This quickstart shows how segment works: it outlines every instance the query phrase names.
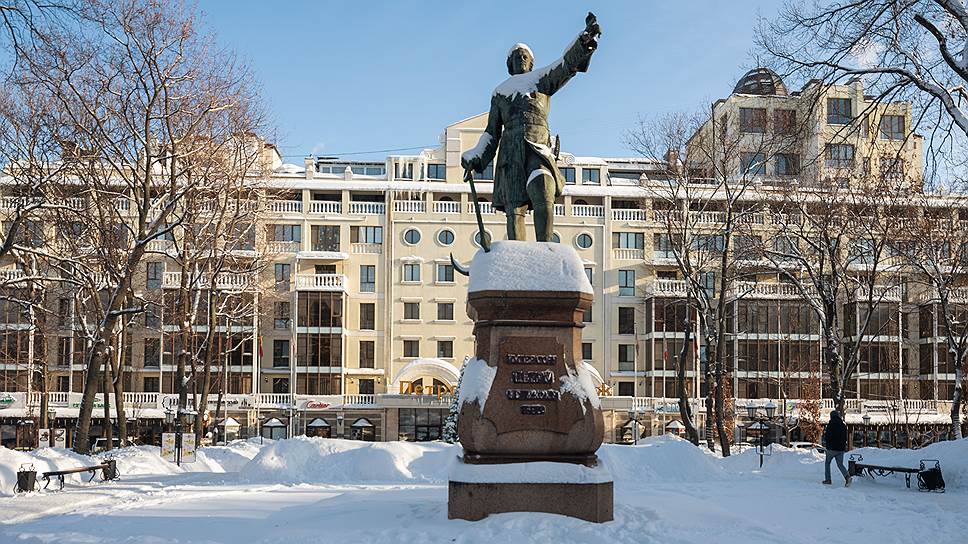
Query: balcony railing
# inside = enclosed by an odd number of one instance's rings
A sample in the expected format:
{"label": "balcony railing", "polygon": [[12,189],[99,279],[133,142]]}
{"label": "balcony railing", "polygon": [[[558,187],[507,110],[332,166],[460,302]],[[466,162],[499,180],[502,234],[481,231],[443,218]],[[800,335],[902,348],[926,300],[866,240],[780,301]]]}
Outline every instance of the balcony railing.
{"label": "balcony railing", "polygon": [[[252,287],[254,283],[252,275],[247,274],[222,274],[216,277],[215,289],[222,290],[243,290]],[[169,289],[180,288],[181,280],[181,271],[164,271],[162,286]],[[211,287],[211,279],[207,276],[203,275],[195,279],[195,285],[192,287],[203,288],[207,288]]]}
{"label": "balcony railing", "polygon": [[336,291],[345,290],[346,276],[338,274],[298,274],[296,277],[296,289],[301,290]]}
{"label": "balcony railing", "polygon": [[302,201],[296,200],[276,200],[267,202],[267,210],[272,213],[285,213],[289,214],[294,213],[302,213],[303,210]]}
{"label": "balcony railing", "polygon": [[289,253],[295,253],[299,251],[300,247],[300,243],[296,241],[269,241],[267,245],[267,250],[270,254]]}
{"label": "balcony railing", "polygon": [[653,210],[653,221],[660,224],[667,224],[670,222],[677,223],[682,221],[682,212],[677,210]]}
{"label": "balcony railing", "polygon": [[349,213],[356,215],[384,215],[386,210],[385,203],[379,202],[350,202],[350,206]]}
{"label": "balcony railing", "polygon": [[[490,214],[495,213],[492,203],[488,202],[479,202],[480,209],[482,214]],[[467,214],[475,214],[475,207],[473,202],[467,204]]]}
{"label": "balcony railing", "polygon": [[411,213],[426,213],[426,201],[420,200],[399,200],[394,202],[394,212]]}
{"label": "balcony railing", "polygon": [[351,246],[352,253],[357,254],[382,254],[382,244],[370,243],[352,243]]}
{"label": "balcony railing", "polygon": [[435,201],[433,207],[434,213],[455,214],[460,214],[460,203],[452,201]]}
{"label": "balcony railing", "polygon": [[625,248],[613,248],[613,258],[616,260],[643,260],[645,256],[645,252],[644,249]]}
{"label": "balcony railing", "polygon": [[17,280],[25,277],[24,271],[20,269],[0,269],[0,281],[7,282]]}
{"label": "balcony railing", "polygon": [[557,216],[562,217],[566,215],[565,211],[565,207],[564,204],[555,204],[554,207],[554,215]]}
{"label": "balcony railing", "polygon": [[604,206],[600,205],[572,205],[572,215],[575,217],[604,217]]}
{"label": "balcony railing", "polygon": [[612,219],[620,221],[647,221],[647,214],[646,210],[638,209],[612,209]]}
{"label": "balcony railing", "polygon": [[339,215],[341,212],[341,202],[331,201],[310,201],[308,210],[309,214],[330,215]]}
{"label": "balcony railing", "polygon": [[673,279],[655,279],[652,284],[651,291],[653,295],[676,296],[681,296],[686,293],[687,285],[685,280]]}
{"label": "balcony railing", "polygon": [[802,298],[802,294],[799,288],[794,284],[777,282],[772,283],[740,281],[736,283],[731,291],[732,296],[740,298],[768,298],[791,299],[798,299]]}

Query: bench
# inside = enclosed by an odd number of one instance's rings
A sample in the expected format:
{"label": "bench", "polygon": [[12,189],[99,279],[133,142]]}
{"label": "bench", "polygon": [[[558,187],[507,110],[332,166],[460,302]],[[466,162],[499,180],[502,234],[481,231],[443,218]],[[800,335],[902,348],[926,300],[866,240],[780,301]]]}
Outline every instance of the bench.
{"label": "bench", "polygon": [[[944,492],[944,482],[941,474],[940,461],[932,459],[922,459],[918,468],[884,465],[879,465],[863,462],[863,456],[859,454],[851,454],[848,461],[848,473],[850,477],[861,475],[866,471],[872,479],[876,476],[882,477],[897,473],[904,474],[906,487],[911,488],[911,474],[918,474],[918,491],[937,491]],[[927,473],[936,474],[937,483],[933,478],[925,478]]]}
{"label": "bench", "polygon": [[52,478],[56,478],[59,482],[59,489],[63,490],[65,483],[65,476],[71,474],[89,472],[91,475],[88,481],[91,482],[96,477],[98,469],[102,471],[102,481],[117,480],[119,476],[116,465],[116,460],[112,459],[108,459],[101,464],[55,471],[43,472],[42,477],[45,481],[44,490],[48,487]]}

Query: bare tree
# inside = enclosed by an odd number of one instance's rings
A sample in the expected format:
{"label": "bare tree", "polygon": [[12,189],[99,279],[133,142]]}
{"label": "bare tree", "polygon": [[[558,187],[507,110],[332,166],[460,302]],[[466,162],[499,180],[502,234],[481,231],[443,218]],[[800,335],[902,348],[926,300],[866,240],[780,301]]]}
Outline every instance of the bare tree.
{"label": "bare tree", "polygon": [[[77,150],[69,172],[73,183],[81,188],[91,207],[79,218],[100,243],[92,248],[102,272],[79,262],[79,268],[91,270],[104,284],[90,287],[99,294],[88,298],[96,309],[90,328],[90,344],[86,358],[87,373],[74,447],[79,453],[88,451],[90,422],[97,380],[110,359],[111,344],[124,317],[144,310],[132,294],[132,281],[151,241],[164,237],[178,225],[172,214],[195,187],[196,157],[212,152],[213,146],[233,146],[241,133],[239,119],[245,119],[254,99],[248,71],[226,52],[218,49],[196,29],[193,13],[179,4],[128,0],[118,3],[96,1],[85,4],[81,19],[68,28],[51,28],[35,33],[34,42],[23,59],[28,80],[38,92],[50,97],[68,120],[62,127],[64,138]],[[123,419],[123,408],[119,406],[117,417]]]}

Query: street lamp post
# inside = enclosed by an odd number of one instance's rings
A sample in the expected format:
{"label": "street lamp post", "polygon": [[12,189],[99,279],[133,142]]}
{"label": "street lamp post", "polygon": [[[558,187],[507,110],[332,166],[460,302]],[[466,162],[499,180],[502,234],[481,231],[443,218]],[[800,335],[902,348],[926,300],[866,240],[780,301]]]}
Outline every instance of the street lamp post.
{"label": "street lamp post", "polygon": [[758,413],[758,408],[751,399],[746,406],[747,414],[750,419],[756,422],[748,426],[748,429],[756,428],[759,434],[760,439],[759,448],[759,467],[762,468],[764,460],[766,441],[766,437],[768,428],[765,422],[773,420],[776,410],[776,404],[770,399],[764,407],[765,416]]}

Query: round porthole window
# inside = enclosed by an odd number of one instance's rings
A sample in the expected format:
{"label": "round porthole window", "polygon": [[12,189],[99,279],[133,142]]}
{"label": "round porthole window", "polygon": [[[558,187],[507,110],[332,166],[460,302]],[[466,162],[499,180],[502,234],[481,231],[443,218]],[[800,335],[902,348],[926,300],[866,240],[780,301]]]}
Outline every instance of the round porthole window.
{"label": "round porthole window", "polygon": [[[474,236],[474,243],[479,247],[483,247],[481,241],[481,233],[478,231]],[[490,244],[491,240],[492,240],[490,232],[485,231],[484,235],[488,244]]]}
{"label": "round porthole window", "polygon": [[560,243],[560,235],[557,233],[553,233],[551,240],[552,242],[556,243]]}
{"label": "round porthole window", "polygon": [[449,230],[442,230],[438,232],[437,238],[438,242],[442,245],[447,246],[451,245],[455,241],[455,236],[453,232]]}
{"label": "round porthole window", "polygon": [[576,244],[579,248],[583,249],[587,249],[591,247],[593,243],[593,240],[590,234],[582,233],[577,236],[576,240]]}
{"label": "round porthole window", "polygon": [[415,229],[407,229],[404,234],[404,240],[407,244],[411,245],[415,245],[420,242],[421,236],[419,231]]}

